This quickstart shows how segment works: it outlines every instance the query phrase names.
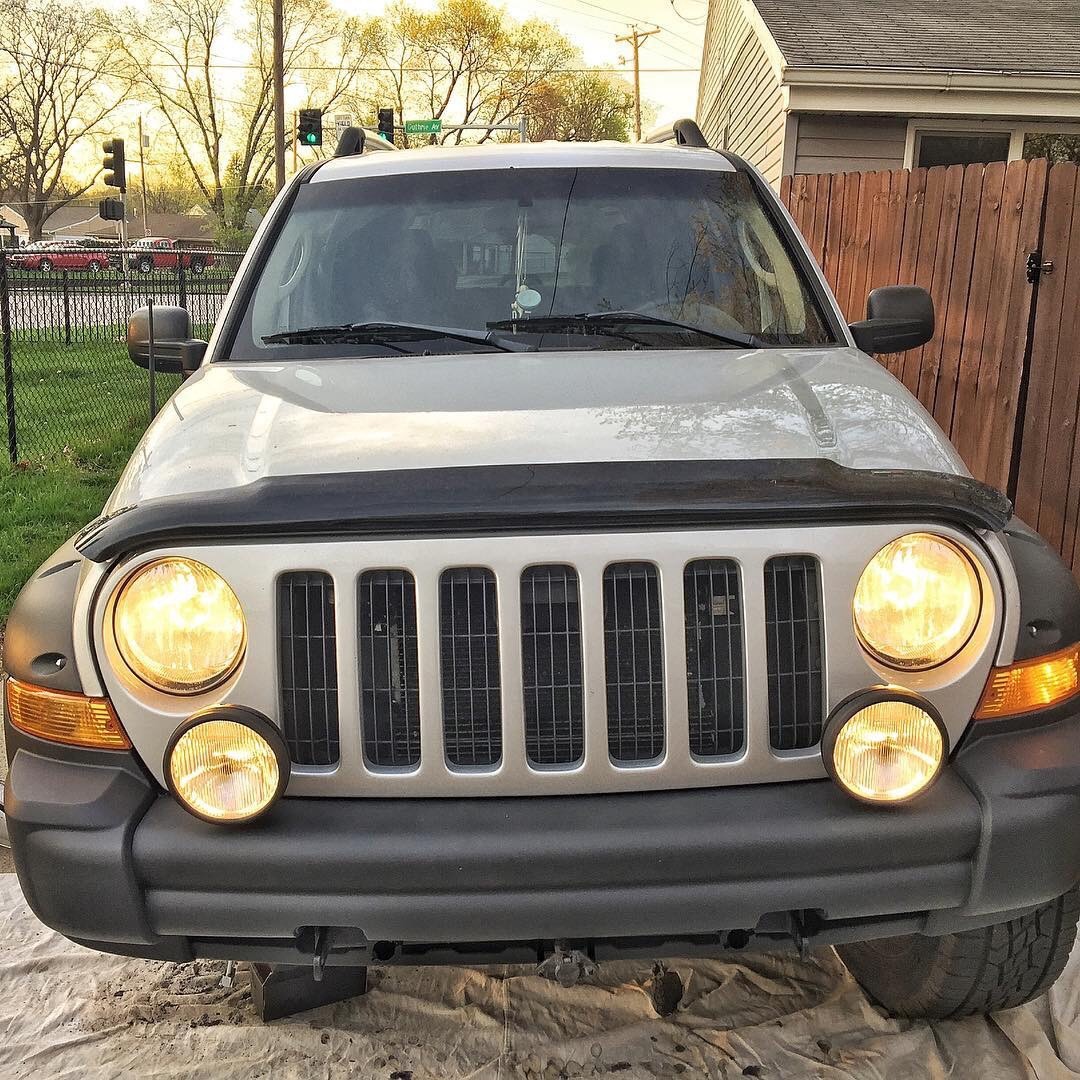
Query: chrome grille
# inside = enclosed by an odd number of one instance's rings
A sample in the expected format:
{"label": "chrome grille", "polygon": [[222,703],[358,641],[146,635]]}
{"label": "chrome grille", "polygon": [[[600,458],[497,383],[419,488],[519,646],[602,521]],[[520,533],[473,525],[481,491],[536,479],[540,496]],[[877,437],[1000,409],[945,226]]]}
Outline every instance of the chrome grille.
{"label": "chrome grille", "polygon": [[415,584],[411,574],[401,570],[366,571],[360,576],[358,598],[358,630],[361,719],[364,753],[369,763],[381,767],[413,767],[420,760],[420,721]]}
{"label": "chrome grille", "polygon": [[745,739],[745,708],[742,624],[738,569],[734,561],[717,559],[693,561],[684,570],[684,600],[687,661],[687,689],[690,750],[697,756],[712,757],[735,754],[742,749]]}
{"label": "chrome grille", "polygon": [[568,765],[580,760],[584,750],[582,649],[578,578],[573,568],[564,565],[526,567],[521,576],[522,683],[526,749],[529,760],[536,765]]}
{"label": "chrome grille", "polygon": [[604,627],[609,754],[616,762],[639,762],[658,758],[664,751],[664,697],[662,624],[658,571],[652,563],[628,562],[607,566],[603,580]]}
{"label": "chrome grille", "polygon": [[[422,798],[593,794],[824,779],[827,775],[816,741],[829,708],[878,680],[856,638],[851,601],[862,569],[882,547],[905,533],[930,529],[966,545],[979,566],[988,600],[973,663],[956,680],[925,690],[956,742],[976,707],[1001,641],[1016,638],[1017,604],[1004,594],[994,537],[977,542],[960,529],[913,519],[894,522],[747,527],[359,539],[276,539],[271,543],[215,542],[146,552],[141,561],[175,553],[210,565],[231,584],[247,615],[248,642],[245,660],[227,686],[224,699],[251,707],[281,726],[296,759],[289,782],[290,798]],[[129,680],[110,642],[108,607],[89,608],[104,694],[110,697],[141,757],[160,783],[170,734],[191,705]],[[571,569],[576,590],[581,676],[581,752],[576,727],[562,732],[562,704],[552,708],[542,663],[528,659],[542,615],[541,582]],[[403,703],[410,721],[396,728],[397,758],[372,750],[368,704],[395,687],[395,677],[362,660],[362,625],[379,626],[379,590],[390,621],[410,622],[408,578],[415,599],[416,693]],[[134,568],[129,560],[99,572],[93,596],[110,597]],[[312,682],[306,670],[308,649],[329,660],[329,676]],[[541,742],[554,715],[556,755],[576,759],[544,763]],[[623,646],[636,638],[639,646],[637,679]],[[624,725],[643,720],[646,737],[636,746]],[[406,585],[405,603],[394,609],[394,580]],[[742,694],[738,693],[736,651],[741,640]],[[365,611],[360,582],[376,586]],[[727,643],[732,646],[731,680],[725,667]],[[549,686],[571,689],[559,676]],[[312,717],[328,729],[312,732]],[[632,670],[620,677],[618,659]],[[614,700],[609,726],[608,689]]]}
{"label": "chrome grille", "polygon": [[500,760],[502,749],[501,694],[496,583],[492,570],[477,567],[447,569],[440,577],[440,640],[444,752],[449,764],[460,767],[491,767]]}
{"label": "chrome grille", "polygon": [[765,565],[766,638],[768,663],[769,715],[770,745],[777,750],[805,749],[814,746],[821,738],[824,702],[821,596],[818,561],[809,555],[772,557]]}
{"label": "chrome grille", "polygon": [[279,661],[283,729],[292,761],[299,765],[330,766],[339,760],[338,696],[334,596],[334,586],[329,574],[321,572],[290,572],[279,577],[277,586]]}

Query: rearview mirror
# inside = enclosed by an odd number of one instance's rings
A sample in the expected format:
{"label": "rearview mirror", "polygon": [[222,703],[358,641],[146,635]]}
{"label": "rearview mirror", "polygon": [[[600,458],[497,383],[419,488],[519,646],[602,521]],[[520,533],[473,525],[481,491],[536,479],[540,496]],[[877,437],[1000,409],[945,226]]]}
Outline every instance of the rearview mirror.
{"label": "rearview mirror", "polygon": [[[207,342],[192,338],[190,316],[187,310],[178,306],[154,305],[152,310],[153,320],[153,351],[154,367],[157,372],[191,374],[199,368],[207,347]],[[127,348],[130,359],[138,366],[148,369],[150,365],[150,308],[144,307],[135,311],[129,318],[127,330]]]}
{"label": "rearview mirror", "polygon": [[896,353],[921,346],[933,338],[935,331],[935,314],[933,300],[926,290],[917,286],[902,285],[882,287],[872,291],[867,301],[867,319],[850,325],[857,348],[867,353],[876,354]]}

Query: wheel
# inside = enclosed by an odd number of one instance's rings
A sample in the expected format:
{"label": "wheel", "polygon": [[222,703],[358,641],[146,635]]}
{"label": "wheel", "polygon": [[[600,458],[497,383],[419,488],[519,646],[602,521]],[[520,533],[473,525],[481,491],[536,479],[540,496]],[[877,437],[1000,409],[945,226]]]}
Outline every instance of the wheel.
{"label": "wheel", "polygon": [[876,1002],[896,1016],[935,1019],[956,1018],[1016,1007],[1043,994],[1061,974],[1074,943],[1080,911],[1080,890],[1075,889],[1021,917],[986,927],[935,937],[915,935],[837,946],[837,952],[852,975]]}
{"label": "wheel", "polygon": [[99,260],[93,259],[88,262],[87,267],[88,270],[93,273],[99,273],[102,269],[102,265]]}
{"label": "wheel", "polygon": [[138,271],[145,274],[150,272],[153,268],[153,261],[151,257],[147,256],[143,256],[138,260],[137,265]]}
{"label": "wheel", "polygon": [[206,264],[204,260],[199,258],[196,258],[191,260],[190,267],[191,271],[195,274],[202,274],[206,268]]}
{"label": "wheel", "polygon": [[41,271],[48,272],[53,269],[53,265],[50,259],[44,258],[39,261],[39,268]]}

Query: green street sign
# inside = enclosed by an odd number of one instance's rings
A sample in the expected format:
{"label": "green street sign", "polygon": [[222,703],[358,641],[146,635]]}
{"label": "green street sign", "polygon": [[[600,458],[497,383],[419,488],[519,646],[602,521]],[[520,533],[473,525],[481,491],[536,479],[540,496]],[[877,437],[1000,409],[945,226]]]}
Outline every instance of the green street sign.
{"label": "green street sign", "polygon": [[441,119],[427,119],[425,120],[416,120],[406,121],[404,127],[406,134],[436,134],[441,132],[442,124]]}

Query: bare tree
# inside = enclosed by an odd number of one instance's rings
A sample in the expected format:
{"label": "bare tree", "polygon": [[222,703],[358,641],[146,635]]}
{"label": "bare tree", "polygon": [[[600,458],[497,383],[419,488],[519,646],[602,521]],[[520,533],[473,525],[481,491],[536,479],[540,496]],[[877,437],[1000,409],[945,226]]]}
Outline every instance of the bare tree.
{"label": "bare tree", "polygon": [[85,193],[94,184],[94,175],[73,181],[66,171],[72,146],[97,130],[130,89],[130,81],[120,70],[116,60],[115,41],[102,13],[55,0],[0,0],[0,158],[5,159],[13,206],[27,223],[30,239],[38,239],[50,214]]}
{"label": "bare tree", "polygon": [[[243,30],[236,35],[229,17],[234,13],[227,0],[153,0],[143,19],[129,12],[123,17],[125,49],[139,72],[140,90],[159,105],[190,171],[211,211],[225,227],[241,227],[250,208],[265,196],[273,162],[272,130],[273,104],[271,63],[272,41],[270,0],[247,0],[240,14]],[[369,41],[360,22],[342,15],[325,0],[293,0],[285,6],[285,66],[287,82],[300,68],[311,67],[304,80],[309,92],[320,95],[314,104],[327,109],[340,99],[365,58]],[[246,45],[246,75],[237,83],[231,69],[219,70],[215,58],[227,36]]]}

